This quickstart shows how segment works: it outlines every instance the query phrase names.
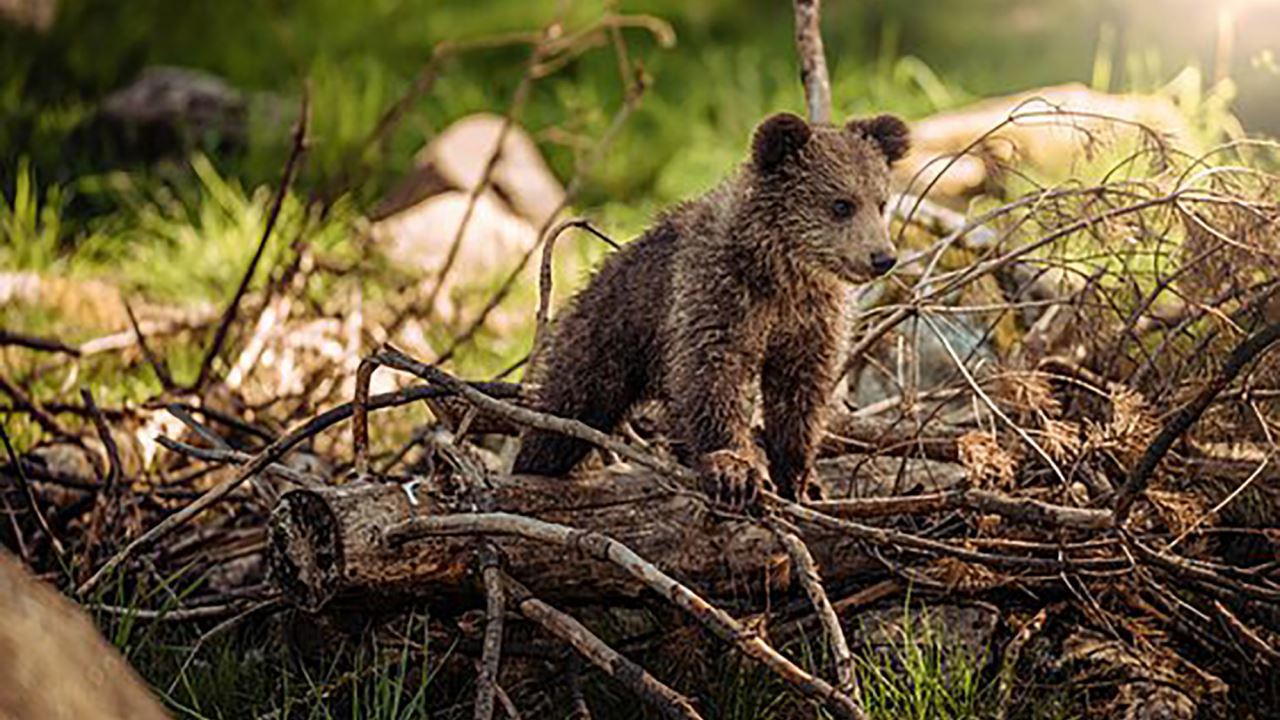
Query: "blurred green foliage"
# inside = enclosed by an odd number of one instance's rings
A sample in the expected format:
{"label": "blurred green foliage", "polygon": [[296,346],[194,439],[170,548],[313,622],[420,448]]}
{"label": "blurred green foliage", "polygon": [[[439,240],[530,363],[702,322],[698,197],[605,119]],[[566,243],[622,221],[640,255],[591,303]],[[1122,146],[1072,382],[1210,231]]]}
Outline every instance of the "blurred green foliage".
{"label": "blurred green foliage", "polygon": [[[518,0],[373,0],[356,4],[337,0],[226,0],[180,4],[163,0],[63,0],[56,25],[45,36],[0,25],[0,186],[10,187],[16,160],[27,155],[50,179],[64,181],[94,169],[85,157],[68,156],[64,141],[104,94],[129,82],[143,67],[168,64],[203,68],[252,93],[272,93],[291,99],[308,80],[314,95],[316,141],[307,177],[315,182],[333,174],[352,144],[364,138],[383,109],[404,92],[436,43],[539,27],[551,21],[561,3]],[[848,114],[886,107],[914,116],[973,97],[1069,80],[1100,81],[1109,89],[1156,87],[1189,63],[1212,63],[1213,4],[1172,0],[982,0],[895,3],[882,0],[826,2],[824,24],[838,110]],[[781,0],[625,0],[616,4],[619,12],[655,14],[673,23],[680,45],[665,53],[640,31],[627,33],[635,54],[655,81],[648,98],[589,190],[588,199],[670,201],[735,156],[748,130],[764,111],[798,106],[789,1]],[[516,46],[468,56],[450,64],[436,92],[418,105],[391,141],[371,194],[403,170],[425,138],[462,114],[506,107],[527,51]],[[604,47],[540,84],[522,119],[534,131],[555,126],[597,135],[622,97],[611,52]],[[288,123],[276,117],[273,132],[256,133],[248,158],[217,160],[252,186],[272,179],[287,141]],[[614,5],[606,0],[567,2],[566,26],[581,27]],[[544,146],[562,177],[572,168],[572,150],[549,141]],[[1241,74],[1267,74],[1249,55],[1236,63]],[[1240,42],[1250,52],[1248,27]],[[708,157],[686,157],[689,148]],[[671,181],[690,172],[690,182]]]}
{"label": "blurred green foliage", "polygon": [[[567,32],[585,27],[609,11],[652,14],[673,24],[678,44],[665,50],[644,30],[625,31],[630,54],[651,81],[643,101],[583,184],[574,205],[621,239],[637,233],[660,208],[706,188],[740,159],[752,126],[769,111],[802,108],[793,47],[791,7],[787,0],[578,0],[538,3],[521,0],[227,0],[204,2],[62,0],[54,27],[42,34],[0,23],[0,266],[84,277],[104,274],[127,290],[164,302],[216,300],[229,294],[257,239],[271,185],[277,181],[302,88],[308,87],[313,111],[308,158],[264,267],[286,256],[292,239],[303,237],[322,252],[356,253],[357,219],[408,170],[418,149],[452,120],[477,111],[501,111],[508,106],[530,51],[521,45],[471,53],[447,61],[435,86],[379,146],[359,152],[384,110],[407,92],[436,44],[544,27],[562,12]],[[897,3],[880,0],[827,0],[824,29],[838,117],[887,109],[915,118],[994,93],[1074,80],[1113,90],[1165,88],[1206,135],[1220,133],[1234,101],[1274,65],[1244,62],[1258,47],[1259,18],[1241,19],[1233,79],[1209,91],[1216,5],[1179,0],[984,0]],[[144,165],[102,153],[84,139],[101,98],[157,64],[196,67],[219,75],[249,95],[249,145],[236,153],[198,143],[190,155]],[[560,178],[568,180],[624,101],[613,49],[603,45],[537,82],[521,117]],[[358,181],[322,219],[304,224],[304,205],[350,176]],[[481,354],[499,364],[524,336],[512,332],[498,348],[481,348]],[[590,242],[571,251],[590,262],[602,248]],[[33,313],[18,320],[24,327],[45,322]]]}

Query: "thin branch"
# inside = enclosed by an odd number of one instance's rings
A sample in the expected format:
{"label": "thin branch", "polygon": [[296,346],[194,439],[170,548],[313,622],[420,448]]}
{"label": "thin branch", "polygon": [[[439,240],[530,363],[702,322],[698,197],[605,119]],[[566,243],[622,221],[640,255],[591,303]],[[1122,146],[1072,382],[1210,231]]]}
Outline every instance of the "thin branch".
{"label": "thin branch", "polygon": [[821,0],[794,0],[795,30],[795,41],[801,67],[800,79],[804,89],[809,118],[812,123],[830,123],[832,107],[831,90],[820,27],[821,13]]}
{"label": "thin branch", "polygon": [[[197,447],[173,440],[164,436],[160,436],[156,438],[158,444],[173,452],[200,460],[222,464],[245,465],[254,459],[253,455],[227,447],[210,449]],[[271,474],[303,487],[312,487],[322,484],[321,480],[280,463],[271,463],[262,471]]]}
{"label": "thin branch", "polygon": [[280,215],[289,190],[296,176],[306,145],[310,114],[309,88],[304,86],[301,98],[300,115],[295,129],[292,147],[286,161],[280,182],[275,192],[264,229],[256,250],[215,330],[214,338],[201,363],[198,375],[192,389],[198,393],[207,383],[211,376],[213,364],[220,353],[231,326],[234,322],[241,302],[250,284]]}
{"label": "thin branch", "polygon": [[167,411],[178,419],[187,427],[215,448],[224,450],[230,449],[230,445],[219,435],[203,424],[197,421],[186,408],[177,403],[171,403],[166,406]]}
{"label": "thin branch", "polygon": [[31,556],[24,535],[23,530],[18,520],[18,512],[10,505],[7,493],[0,493],[0,510],[7,519],[16,549],[19,560],[26,565],[31,566]]}
{"label": "thin branch", "polygon": [[787,551],[800,582],[814,607],[816,613],[827,635],[835,668],[837,689],[850,696],[858,706],[862,706],[861,695],[854,672],[854,659],[837,615],[822,584],[815,561],[803,540],[775,519],[769,519],[766,523],[773,531]]}
{"label": "thin branch", "polygon": [[529,367],[536,367],[536,361],[547,341],[553,280],[553,267],[554,249],[559,238],[569,228],[577,228],[585,230],[601,240],[615,250],[619,249],[619,245],[584,218],[574,218],[562,222],[551,230],[543,247],[540,265],[539,280],[539,303],[537,308],[534,339],[527,360]]}
{"label": "thin branch", "polygon": [[1120,531],[1126,546],[1137,558],[1172,574],[1227,590],[1238,595],[1274,603],[1280,602],[1280,589],[1273,586],[1262,586],[1247,580],[1248,574],[1234,567],[1214,564],[1194,560],[1158,550],[1147,545],[1121,529]]}
{"label": "thin branch", "polygon": [[123,468],[119,452],[118,446],[93,398],[91,391],[87,388],[82,388],[80,392],[85,407],[91,418],[99,438],[103,444],[109,463],[109,467],[103,486],[103,492],[105,496],[110,497],[114,494],[123,476]]}
{"label": "thin branch", "polygon": [[56,437],[63,438],[73,438],[77,437],[70,433],[37,401],[29,396],[10,381],[4,375],[0,374],[0,391],[10,396],[16,408],[29,413],[39,426],[47,432]]}
{"label": "thin branch", "polygon": [[284,603],[276,597],[262,600],[240,600],[224,603],[192,607],[155,610],[130,606],[125,607],[102,604],[90,604],[83,606],[87,611],[97,613],[140,620],[162,622],[189,622],[195,620],[202,620],[236,618],[252,613],[285,608]]}
{"label": "thin branch", "polygon": [[1195,398],[1180,409],[1151,442],[1131,471],[1125,483],[1118,491],[1113,505],[1116,526],[1124,523],[1135,499],[1145,490],[1153,472],[1178,439],[1195,424],[1216,398],[1255,359],[1270,349],[1275,342],[1280,339],[1280,322],[1270,325],[1249,336],[1234,349],[1211,382],[1202,389]]}
{"label": "thin branch", "polygon": [[3,329],[0,329],[0,346],[15,346],[43,352],[60,353],[76,357],[80,357],[80,350],[55,339],[27,335]]}
{"label": "thin branch", "polygon": [[1213,604],[1215,609],[1225,624],[1244,640],[1245,644],[1255,651],[1268,664],[1275,666],[1280,666],[1280,651],[1266,642],[1256,631],[1249,627],[1242,621],[1228,608],[1220,602],[1215,600]]}
{"label": "thin branch", "polygon": [[473,720],[491,720],[495,705],[495,698],[501,660],[505,606],[506,602],[498,552],[491,544],[485,544],[480,551],[481,570],[486,598],[486,619]]}
{"label": "thin branch", "polygon": [[495,694],[499,703],[510,720],[522,720],[522,716],[518,709],[509,695],[500,685],[495,685]]}
{"label": "thin branch", "polygon": [[14,470],[15,476],[26,501],[41,530],[50,541],[51,546],[60,563],[65,564],[65,550],[59,539],[55,534],[40,508],[32,486],[24,470],[23,465],[11,443],[11,441],[3,423],[0,423],[0,439],[3,443]]}
{"label": "thin branch", "polygon": [[372,376],[378,365],[372,358],[363,358],[357,369],[353,405],[353,422],[352,427],[354,466],[356,479],[366,479],[369,474],[368,404],[370,387]]}
{"label": "thin branch", "polygon": [[[222,411],[204,405],[198,406],[186,402],[177,401],[164,404],[164,407],[172,412],[175,407],[188,413],[198,413],[205,416],[206,420],[216,422],[238,431],[269,443],[275,439],[275,435],[263,428]],[[146,407],[152,407],[149,403]]]}
{"label": "thin branch", "polygon": [[171,391],[176,387],[166,363],[159,359],[150,347],[138,321],[131,304],[125,299],[123,303],[132,329],[136,337],[139,346],[145,359],[152,368],[165,391]]}
{"label": "thin branch", "polygon": [[505,573],[501,573],[502,585],[510,596],[512,606],[528,619],[538,624],[554,636],[570,645],[585,659],[622,684],[665,717],[677,720],[702,720],[688,699],[655,678],[640,666],[619,653],[575,619],[533,596],[527,588]]}
{"label": "thin branch", "polygon": [[1045,526],[1094,530],[1112,527],[1111,511],[1097,509],[1079,508],[1053,504],[1026,497],[1014,497],[993,491],[972,489],[944,492],[905,496],[863,498],[821,501],[810,503],[813,508],[834,516],[850,518],[868,518],[915,514],[944,512],[959,509],[965,509],[997,515],[1033,526]]}
{"label": "thin branch", "polygon": [[949,543],[892,529],[868,525],[830,516],[815,509],[787,501],[771,493],[765,493],[764,498],[768,506],[775,508],[792,521],[807,526],[818,526],[878,545],[899,547],[922,553],[944,556],[995,567],[1036,569],[1054,573],[1085,569],[1098,570],[1119,569],[1127,566],[1123,560],[1116,558],[1045,558],[1004,555],[967,549],[965,542]]}

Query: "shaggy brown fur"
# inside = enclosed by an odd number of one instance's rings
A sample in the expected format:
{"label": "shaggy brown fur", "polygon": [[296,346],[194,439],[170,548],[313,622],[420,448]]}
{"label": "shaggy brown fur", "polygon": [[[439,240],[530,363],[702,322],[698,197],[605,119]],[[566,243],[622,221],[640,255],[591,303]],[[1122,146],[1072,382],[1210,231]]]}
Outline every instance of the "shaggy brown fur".
{"label": "shaggy brown fur", "polygon": [[[667,400],[677,456],[696,470],[731,504],[751,503],[759,487],[770,479],[785,497],[803,497],[846,340],[845,306],[849,285],[889,271],[895,260],[883,213],[888,192],[889,166],[905,154],[908,140],[906,124],[892,115],[852,121],[845,126],[811,125],[793,114],[768,117],[755,131],[751,161],[708,194],[666,212],[652,229],[611,257],[558,320],[540,370],[536,408],[611,431],[638,400],[655,396]],[[590,449],[585,443],[552,433],[532,432],[524,438],[514,472],[554,475],[568,473]],[[763,400],[765,464],[753,441],[750,424],[756,382]]]}

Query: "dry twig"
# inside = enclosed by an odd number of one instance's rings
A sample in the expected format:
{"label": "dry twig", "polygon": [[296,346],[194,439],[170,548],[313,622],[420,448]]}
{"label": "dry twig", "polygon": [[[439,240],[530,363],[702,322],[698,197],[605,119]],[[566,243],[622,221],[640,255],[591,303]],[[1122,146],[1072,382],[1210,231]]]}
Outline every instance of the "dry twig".
{"label": "dry twig", "polygon": [[835,665],[837,689],[852,698],[855,703],[861,706],[861,694],[857,686],[854,670],[854,660],[838,617],[821,582],[816,564],[805,542],[775,519],[770,519],[766,523],[775,533],[787,551],[803,587],[810,600],[827,635]]}
{"label": "dry twig", "polygon": [[68,345],[56,339],[33,336],[2,329],[0,329],[0,347],[9,346],[15,346],[43,352],[60,353],[75,357],[81,354],[79,349]]}
{"label": "dry twig", "polygon": [[486,619],[479,673],[477,679],[476,701],[473,716],[474,720],[490,720],[493,714],[502,650],[504,618],[506,600],[498,554],[492,545],[486,544],[480,550],[479,557],[486,599]]}
{"label": "dry twig", "polygon": [[152,368],[165,391],[171,391],[177,387],[166,365],[152,350],[141,328],[132,306],[128,301],[124,300],[123,302],[130,325],[145,359]]}
{"label": "dry twig", "polygon": [[298,120],[294,133],[292,146],[283,169],[280,182],[273,197],[262,235],[254,254],[217,326],[213,339],[201,362],[198,374],[192,388],[197,393],[205,387],[211,376],[213,364],[220,353],[229,331],[236,318],[238,309],[252,279],[279,217],[289,190],[297,174],[306,145],[310,114],[308,90],[304,86]]}
{"label": "dry twig", "polygon": [[665,717],[683,720],[697,720],[701,718],[688,699],[659,681],[642,668],[605,644],[601,639],[572,617],[554,608],[532,595],[528,589],[505,573],[501,573],[502,583],[513,607],[528,619],[538,624],[554,636],[572,646],[579,654],[608,675],[621,683]]}
{"label": "dry twig", "polygon": [[1183,406],[1152,441],[1131,471],[1125,483],[1117,493],[1113,506],[1116,524],[1121,526],[1125,521],[1133,502],[1145,489],[1153,472],[1178,439],[1199,419],[1217,396],[1224,391],[1249,364],[1272,347],[1280,338],[1280,323],[1273,323],[1248,337],[1233,350],[1211,382],[1202,389],[1192,401]]}
{"label": "dry twig", "polygon": [[[54,532],[40,507],[29,479],[5,429],[4,425],[0,422],[0,436],[13,468],[14,475],[26,501],[29,509],[36,520],[38,526],[48,539],[57,559],[61,565],[66,566],[66,552],[60,540]],[[16,520],[14,518],[15,536],[20,538],[17,529]]]}

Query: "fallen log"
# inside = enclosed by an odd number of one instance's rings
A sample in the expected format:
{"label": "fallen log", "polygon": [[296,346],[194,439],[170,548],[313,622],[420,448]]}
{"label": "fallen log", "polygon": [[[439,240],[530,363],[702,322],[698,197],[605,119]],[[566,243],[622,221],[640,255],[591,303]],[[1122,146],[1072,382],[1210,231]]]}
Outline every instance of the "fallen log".
{"label": "fallen log", "polygon": [[[392,606],[417,599],[466,599],[461,608],[479,603],[473,558],[478,540],[470,537],[425,537],[394,547],[384,539],[384,530],[412,518],[479,511],[513,513],[611,536],[641,556],[660,562],[664,571],[710,598],[747,597],[786,587],[790,580],[787,553],[773,533],[748,518],[737,519],[713,513],[703,495],[679,488],[653,471],[627,466],[614,466],[571,479],[505,475],[493,479],[489,487],[458,491],[456,480],[434,478],[410,491],[395,484],[363,483],[295,490],[283,496],[271,516],[269,550],[274,580],[287,600],[309,611],[344,602]],[[568,557],[562,548],[505,537],[491,539],[505,559],[505,569],[549,602],[588,600],[596,602],[638,597],[643,588],[618,568],[587,559]],[[956,487],[965,479],[962,466],[932,461],[848,456],[819,462],[819,480],[830,497],[881,495],[898,483],[936,493]],[[865,553],[857,540],[834,528],[807,530],[805,538],[826,581],[839,583],[882,565]]]}

